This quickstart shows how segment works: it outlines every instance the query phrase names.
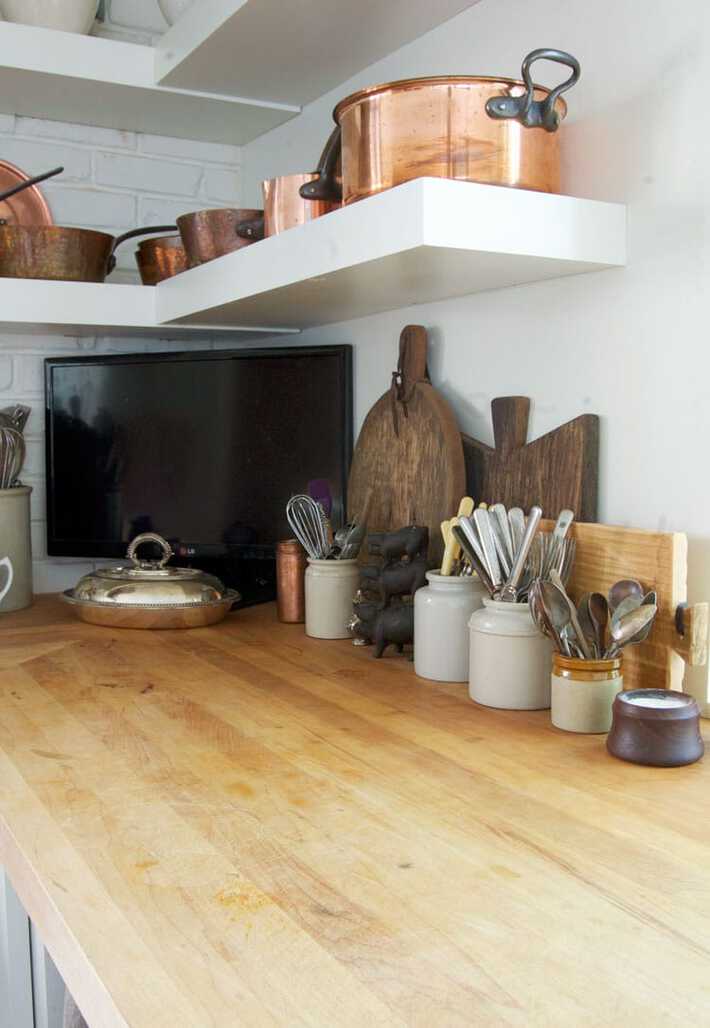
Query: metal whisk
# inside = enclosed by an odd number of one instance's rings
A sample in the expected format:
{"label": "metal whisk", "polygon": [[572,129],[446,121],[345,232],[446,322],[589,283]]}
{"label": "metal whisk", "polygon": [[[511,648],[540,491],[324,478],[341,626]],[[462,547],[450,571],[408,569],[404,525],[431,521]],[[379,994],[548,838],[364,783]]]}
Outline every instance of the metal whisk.
{"label": "metal whisk", "polygon": [[309,496],[299,494],[292,497],[288,502],[286,508],[287,519],[293,532],[311,559],[326,559],[330,548],[326,526],[326,518],[322,506]]}
{"label": "metal whisk", "polygon": [[0,489],[9,489],[15,487],[18,483],[19,476],[25,459],[25,445],[24,438],[21,432],[12,428],[0,427]]}

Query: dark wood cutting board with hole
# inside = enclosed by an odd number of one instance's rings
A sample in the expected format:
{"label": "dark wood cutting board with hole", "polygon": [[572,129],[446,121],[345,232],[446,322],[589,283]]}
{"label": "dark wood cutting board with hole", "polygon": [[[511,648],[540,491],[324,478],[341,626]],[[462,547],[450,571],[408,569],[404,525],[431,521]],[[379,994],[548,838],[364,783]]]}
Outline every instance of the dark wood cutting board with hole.
{"label": "dark wood cutting board with hole", "polygon": [[463,436],[469,494],[478,502],[502,502],[506,507],[519,506],[527,511],[534,503],[541,506],[545,516],[555,518],[564,507],[573,510],[578,521],[595,522],[597,515],[599,420],[597,415],[585,414],[528,443],[527,439],[530,399],[520,396],[495,398],[491,403],[495,446],[491,447],[467,435]]}
{"label": "dark wood cutting board with hole", "polygon": [[442,558],[443,544],[440,528],[441,521],[454,515],[465,492],[466,478],[462,439],[452,408],[430,383],[427,368],[427,332],[422,326],[406,326],[400,337],[398,371],[393,373],[391,389],[382,395],[367,415],[356,444],[348,485],[349,517],[357,516],[364,504],[368,486],[374,489],[368,531],[387,531],[412,523],[428,526],[430,533],[430,559],[435,562]]}

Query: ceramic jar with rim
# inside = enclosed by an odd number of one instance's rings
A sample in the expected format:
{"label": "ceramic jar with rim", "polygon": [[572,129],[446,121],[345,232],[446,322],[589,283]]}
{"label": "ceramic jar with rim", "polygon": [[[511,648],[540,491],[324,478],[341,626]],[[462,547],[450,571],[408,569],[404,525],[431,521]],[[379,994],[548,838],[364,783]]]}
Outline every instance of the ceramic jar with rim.
{"label": "ceramic jar with rim", "polygon": [[551,642],[539,632],[534,623],[527,603],[507,603],[484,597],[482,608],[475,612],[469,622],[470,647],[469,666],[469,694],[472,700],[482,705],[498,708],[523,710],[546,709],[550,707],[550,673],[552,649]]}
{"label": "ceramic jar with rim", "polygon": [[481,607],[487,591],[478,578],[471,576],[443,576],[438,570],[426,573],[428,585],[418,590],[414,597],[414,658],[415,672],[418,676],[435,681],[450,682],[468,682],[469,651],[468,624],[472,613]]}
{"label": "ceramic jar with rim", "polygon": [[551,719],[554,726],[565,731],[592,734],[608,733],[612,723],[612,707],[616,695],[623,690],[622,657],[598,660],[587,660],[567,657],[555,651],[553,658],[553,665],[551,679]]}
{"label": "ceramic jar with rim", "polygon": [[351,634],[348,625],[353,613],[353,599],[358,590],[359,578],[359,569],[357,560],[321,560],[309,558],[305,578],[305,630],[307,635],[314,638],[327,639],[350,638]]}
{"label": "ceramic jar with rim", "polygon": [[8,558],[11,569],[5,564],[8,569],[6,575],[0,570],[0,614],[29,607],[33,601],[33,580],[30,523],[30,496],[33,488],[26,486],[18,486],[12,489],[0,490],[0,558]]}

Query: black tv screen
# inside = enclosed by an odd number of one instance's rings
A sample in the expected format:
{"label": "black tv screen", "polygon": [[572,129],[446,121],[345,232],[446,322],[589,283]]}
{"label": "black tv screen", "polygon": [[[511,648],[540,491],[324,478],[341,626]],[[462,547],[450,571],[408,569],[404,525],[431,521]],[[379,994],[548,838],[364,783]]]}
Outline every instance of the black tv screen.
{"label": "black tv screen", "polygon": [[342,517],[352,441],[352,379],[350,346],[327,346],[50,359],[46,361],[48,554],[62,556],[118,558],[124,556],[128,542],[142,531],[158,532],[184,553],[218,554],[240,546],[273,546],[277,540],[291,535],[285,517],[285,504],[292,493],[305,491],[309,480],[326,479],[333,494],[335,523]]}

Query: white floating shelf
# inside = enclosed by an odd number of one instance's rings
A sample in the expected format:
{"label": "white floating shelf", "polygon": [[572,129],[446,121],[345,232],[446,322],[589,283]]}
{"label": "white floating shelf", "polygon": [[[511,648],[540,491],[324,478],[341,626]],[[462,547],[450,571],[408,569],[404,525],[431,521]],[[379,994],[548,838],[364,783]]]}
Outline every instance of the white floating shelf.
{"label": "white floating shelf", "polygon": [[262,102],[259,98],[247,100],[235,95],[215,96],[205,91],[189,91],[155,85],[155,50],[150,47],[9,23],[0,21],[0,112],[200,140],[243,144],[298,114],[300,106]]}
{"label": "white floating shelf", "polygon": [[192,6],[160,41],[156,49],[156,81],[175,87],[259,98],[263,100],[306,104],[375,62],[473,5],[477,0],[362,0],[351,2],[327,0],[301,0],[287,4],[280,0],[205,0]]}
{"label": "white floating shelf", "polygon": [[218,334],[224,336],[230,333],[239,334],[241,339],[280,333],[283,329],[269,325],[261,327],[226,324],[206,332],[191,327],[159,325],[156,316],[157,289],[138,285],[62,282],[0,278],[0,331],[11,333],[42,334],[54,333],[73,337],[91,335],[173,338],[187,336],[195,338]]}
{"label": "white floating shelf", "polygon": [[157,288],[157,321],[199,326],[276,324],[297,329],[356,318],[392,309],[489,290],[622,266],[626,260],[626,209],[623,205],[425,177],[328,214],[310,223],[265,240],[160,284]]}

